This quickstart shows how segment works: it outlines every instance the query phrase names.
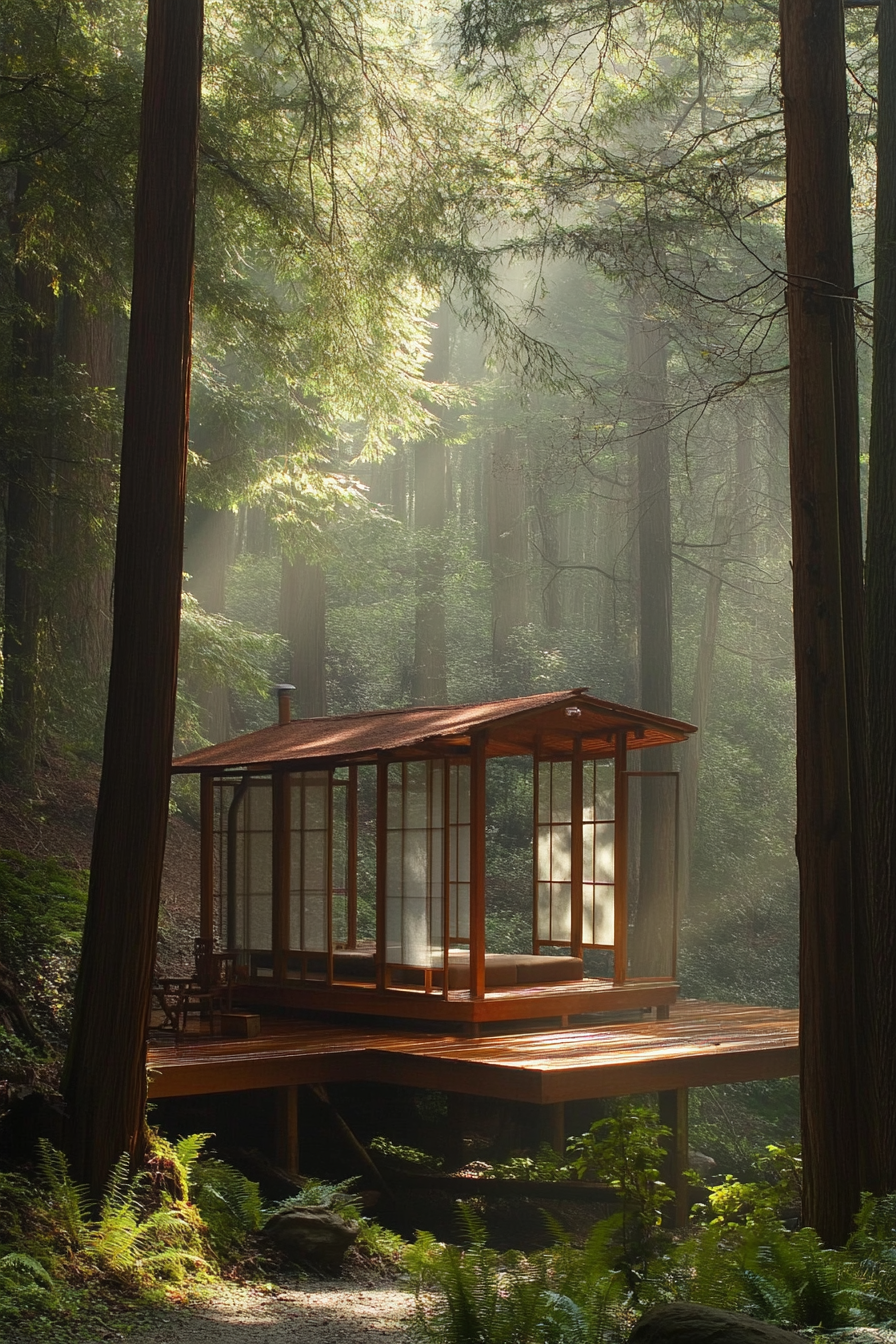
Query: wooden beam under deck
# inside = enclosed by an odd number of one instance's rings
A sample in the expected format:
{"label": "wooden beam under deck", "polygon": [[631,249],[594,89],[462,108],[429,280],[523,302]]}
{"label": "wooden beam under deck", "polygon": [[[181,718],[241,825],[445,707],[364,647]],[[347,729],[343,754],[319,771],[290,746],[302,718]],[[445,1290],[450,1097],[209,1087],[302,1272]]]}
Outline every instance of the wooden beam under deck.
{"label": "wooden beam under deck", "polygon": [[522,1021],[604,1012],[615,1012],[671,1005],[679,995],[677,982],[636,980],[619,987],[607,980],[587,980],[487,990],[481,998],[474,998],[465,990],[426,994],[418,987],[378,988],[343,984],[333,987],[307,981],[278,983],[259,980],[234,986],[234,1005],[263,1013],[266,1008],[408,1019],[455,1024]]}
{"label": "wooden beam under deck", "polygon": [[795,1075],[799,1066],[797,1011],[689,1001],[676,1003],[668,1019],[593,1024],[560,1031],[544,1030],[475,1038],[327,1025],[282,1019],[265,1023],[262,1036],[248,1041],[202,1036],[176,1044],[152,1045],[148,1058],[150,1099],[339,1081],[383,1082],[549,1105],[568,1101]]}

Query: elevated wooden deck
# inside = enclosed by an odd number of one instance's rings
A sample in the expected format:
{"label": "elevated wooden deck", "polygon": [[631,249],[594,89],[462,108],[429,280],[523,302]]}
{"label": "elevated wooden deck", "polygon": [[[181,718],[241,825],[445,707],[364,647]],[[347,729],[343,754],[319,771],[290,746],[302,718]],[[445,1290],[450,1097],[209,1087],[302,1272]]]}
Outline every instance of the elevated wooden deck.
{"label": "elevated wooden deck", "polygon": [[204,1036],[151,1046],[148,1053],[150,1099],[336,1081],[384,1082],[542,1104],[794,1075],[799,1067],[797,1011],[683,1000],[672,1006],[669,1019],[609,1023],[474,1038],[328,1025],[282,1019],[265,1020],[261,1036],[247,1041]]}

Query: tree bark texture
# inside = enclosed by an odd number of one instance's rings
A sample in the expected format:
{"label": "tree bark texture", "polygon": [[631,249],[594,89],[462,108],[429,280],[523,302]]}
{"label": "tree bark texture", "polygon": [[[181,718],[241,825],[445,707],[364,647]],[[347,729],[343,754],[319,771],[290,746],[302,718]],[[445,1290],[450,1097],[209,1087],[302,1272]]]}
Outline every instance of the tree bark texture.
{"label": "tree bark texture", "polygon": [[[414,446],[414,527],[416,543],[415,610],[415,642],[413,684],[413,698],[416,704],[444,704],[447,699],[447,666],[444,589],[445,570],[442,537],[446,515],[446,446],[440,435]],[[446,381],[448,376],[450,341],[448,305],[443,302],[435,314],[431,358],[425,371],[429,382]]]}
{"label": "tree bark texture", "polygon": [[542,481],[537,485],[536,500],[538,543],[541,554],[541,600],[543,621],[548,630],[557,631],[563,629],[563,616],[562,595],[560,587],[560,550],[556,515],[551,510],[549,500]]}
{"label": "tree bark texture", "polygon": [[[662,323],[645,311],[644,296],[634,296],[630,332],[630,393],[635,407],[634,422],[637,444],[638,560],[639,590],[640,705],[645,709],[669,717],[672,712],[672,572],[669,441],[666,422],[667,333]],[[672,780],[641,780],[641,836],[637,910],[631,945],[632,974],[639,975],[668,974],[671,970],[671,939],[673,908],[672,872],[675,841],[675,813]],[[665,747],[652,750],[635,768],[652,771],[672,770],[672,751]]]}
{"label": "tree bark texture", "polygon": [[797,848],[801,895],[800,918],[801,1085],[804,1174],[803,1216],[829,1244],[841,1243],[849,1234],[861,1193],[861,1154],[870,1150],[856,1090],[866,1062],[857,1026],[856,975],[864,937],[864,813],[861,532],[859,506],[850,183],[843,16],[840,0],[781,0],[783,108],[787,150],[786,236],[790,354],[790,443],[797,738]]}
{"label": "tree bark texture", "polygon": [[721,598],[724,551],[731,534],[731,514],[724,500],[719,500],[713,527],[712,549],[704,567],[709,571],[705,593],[703,621],[698,646],[690,721],[697,726],[699,731],[682,744],[680,769],[681,804],[679,874],[682,908],[688,904],[690,897],[692,862],[697,820],[699,770],[702,756],[702,743],[709,710]]}
{"label": "tree bark texture", "polygon": [[891,3],[881,3],[878,14],[877,210],[876,214],[873,365],[867,524],[866,570],[868,699],[873,941],[876,1000],[872,1021],[876,1029],[875,1067],[880,1168],[871,1187],[879,1192],[896,1190],[896,1000],[896,694],[896,437],[896,155],[896,11]]}
{"label": "tree bark texture", "polygon": [[524,462],[520,447],[512,430],[503,429],[496,432],[490,455],[490,471],[488,479],[488,513],[491,574],[493,660],[497,669],[506,661],[512,631],[527,622],[527,571],[528,545]]}
{"label": "tree bark texture", "polygon": [[321,566],[309,563],[299,556],[292,562],[285,554],[282,563],[279,631],[290,648],[290,681],[296,686],[295,703],[298,717],[321,717],[327,714],[326,658],[326,577]]}
{"label": "tree bark texture", "polygon": [[699,729],[680,748],[681,813],[679,879],[682,911],[686,908],[691,896],[691,876],[698,815],[699,773],[710,706],[718,626],[721,607],[724,568],[728,552],[735,537],[741,554],[748,550],[747,509],[753,458],[752,439],[745,410],[738,410],[734,458],[733,484],[716,498],[711,547],[705,567],[708,572],[705,595],[703,620],[697,654],[690,721]]}
{"label": "tree bark texture", "polygon": [[[2,723],[4,776],[26,791],[32,789],[41,727],[40,664],[47,605],[46,587],[51,539],[51,456],[52,434],[49,400],[54,372],[55,306],[51,275],[33,260],[17,260],[14,271],[14,287],[18,311],[12,334],[12,385],[18,389],[20,403],[31,407],[29,423],[19,423],[16,443],[9,448],[7,463],[6,545],[4,577],[3,682]],[[16,178],[16,201],[10,230],[15,239],[20,233],[18,208],[28,183],[22,170]]]}
{"label": "tree bark texture", "polygon": [[68,1111],[67,1146],[74,1176],[98,1196],[115,1161],[125,1149],[136,1157],[140,1149],[146,1096],[145,1042],[155,950],[160,882],[165,842],[176,689],[190,375],[195,204],[203,20],[201,0],[149,0],[135,211],[135,256],[121,461],[120,503],[115,562],[113,642],[103,764],[94,837],[88,907],[76,993],[74,1019],[63,1084]]}
{"label": "tree bark texture", "polygon": [[[67,661],[81,669],[90,682],[99,682],[106,676],[111,652],[112,602],[112,552],[114,532],[115,460],[118,452],[113,431],[104,429],[96,432],[82,450],[58,463],[53,536],[61,587],[58,605]],[[115,350],[116,316],[101,297],[92,310],[80,295],[66,295],[63,302],[61,351],[85,388],[108,390],[115,385]]]}

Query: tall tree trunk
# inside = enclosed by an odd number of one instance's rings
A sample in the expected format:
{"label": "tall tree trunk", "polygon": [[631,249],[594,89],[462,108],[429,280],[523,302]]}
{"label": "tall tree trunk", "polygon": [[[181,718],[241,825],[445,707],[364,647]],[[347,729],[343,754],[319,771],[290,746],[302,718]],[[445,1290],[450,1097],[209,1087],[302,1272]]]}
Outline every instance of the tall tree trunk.
{"label": "tall tree trunk", "polygon": [[[672,573],[669,444],[666,421],[667,333],[662,323],[645,311],[644,296],[635,296],[630,329],[630,392],[635,408],[634,416],[637,439],[640,697],[641,707],[658,714],[672,716]],[[641,830],[638,902],[632,941],[632,970],[635,975],[667,974],[671,969],[671,946],[673,890],[671,880],[675,840],[674,796],[670,780],[641,780]],[[671,748],[655,748],[639,767],[651,771],[672,770]]]}
{"label": "tall tree trunk", "polygon": [[493,658],[496,668],[500,668],[507,658],[512,631],[527,623],[527,531],[524,470],[521,452],[513,431],[504,429],[496,432],[490,456],[490,472],[488,480],[488,510],[491,568]]}
{"label": "tall tree trunk", "polygon": [[[112,578],[111,554],[114,536],[113,504],[117,447],[112,430],[96,432],[84,450],[67,460],[60,460],[57,469],[57,499],[54,521],[54,546],[62,589],[59,602],[66,657],[96,684],[106,677],[111,650]],[[115,380],[115,314],[101,303],[93,312],[79,295],[64,296],[61,345],[66,361],[79,372],[79,379],[85,388],[112,390]]]}
{"label": "tall tree trunk", "polygon": [[295,701],[298,717],[321,717],[327,714],[326,662],[326,578],[321,566],[309,563],[299,555],[293,562],[284,554],[282,563],[279,630],[290,648],[290,679],[296,687]]}
{"label": "tall tree trunk", "polygon": [[[55,306],[51,275],[29,259],[16,261],[14,282],[17,307],[12,336],[12,385],[18,389],[20,406],[29,405],[29,424],[22,418],[8,460],[4,594],[2,740],[3,776],[25,790],[32,789],[42,717],[40,660],[46,610],[45,585],[49,567],[52,433],[50,407],[54,360]],[[14,238],[20,234],[19,206],[27,186],[26,174],[20,170],[16,180],[16,201],[11,230]]]}
{"label": "tall tree trunk", "polygon": [[539,482],[536,491],[537,543],[541,556],[541,599],[543,620],[547,630],[558,631],[563,625],[562,595],[560,585],[560,546],[556,514],[552,512],[544,482]]}
{"label": "tall tree trunk", "polygon": [[746,507],[752,464],[752,443],[742,408],[737,415],[737,434],[735,446],[733,487],[717,495],[710,554],[704,566],[708,570],[702,627],[698,646],[690,720],[699,730],[681,745],[680,768],[681,808],[679,875],[682,910],[688,905],[691,893],[693,857],[698,809],[698,783],[710,703],[718,624],[721,605],[722,579],[727,550],[735,536],[742,551],[747,550]]}
{"label": "tall tree trunk", "polygon": [[862,1123],[869,1112],[856,1093],[866,1067],[864,1044],[857,1030],[857,990],[869,982],[862,965],[867,955],[864,749],[863,624],[857,399],[853,321],[854,287],[850,206],[850,174],[843,18],[840,0],[781,0],[783,108],[787,150],[786,235],[791,398],[790,441],[797,733],[797,846],[801,894],[800,935],[801,1075],[805,1218],[829,1244],[848,1237],[860,1199],[863,1155],[873,1150]]}
{"label": "tall tree trunk", "polygon": [[[443,535],[446,513],[446,448],[441,434],[417,444],[414,451],[414,527],[416,539],[415,618],[415,647],[413,681],[413,698],[416,704],[443,703],[447,700],[447,667],[444,586],[445,569],[443,550]],[[449,309],[444,300],[435,314],[431,358],[426,370],[427,381],[447,381],[449,369]]]}
{"label": "tall tree trunk", "polygon": [[871,1187],[879,1192],[896,1190],[896,999],[896,695],[896,591],[896,356],[896,13],[891,3],[881,4],[878,19],[877,209],[876,214],[873,366],[866,550],[868,705],[870,759],[871,845],[876,1002],[871,1020],[876,1031],[874,1073],[876,1080],[880,1169]]}
{"label": "tall tree trunk", "polygon": [[121,1152],[137,1155],[141,1146],[146,1095],[145,1050],[166,829],[176,691],[190,376],[195,201],[202,46],[202,0],[149,0],[135,213],[135,255],[121,461],[121,482],[115,565],[113,642],[103,764],[94,837],[89,894],[72,1030],[62,1083],[68,1109],[67,1147],[74,1175],[98,1195]]}
{"label": "tall tree trunk", "polygon": [[690,901],[694,844],[696,832],[699,771],[702,757],[703,737],[708,717],[721,597],[724,548],[730,537],[731,519],[728,507],[719,499],[713,527],[711,552],[705,566],[709,572],[705,591],[703,622],[698,646],[690,720],[699,730],[682,745],[680,769],[681,804],[679,877],[682,907],[686,907]]}

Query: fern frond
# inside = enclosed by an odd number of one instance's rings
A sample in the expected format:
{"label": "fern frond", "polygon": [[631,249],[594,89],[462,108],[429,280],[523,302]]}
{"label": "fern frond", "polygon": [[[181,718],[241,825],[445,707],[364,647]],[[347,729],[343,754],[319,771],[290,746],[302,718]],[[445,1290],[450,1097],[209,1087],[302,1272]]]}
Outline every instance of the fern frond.
{"label": "fern frond", "polygon": [[189,1190],[194,1167],[208,1141],[214,1136],[212,1132],[197,1133],[182,1137],[173,1146],[173,1153],[174,1159],[180,1167],[185,1187]]}
{"label": "fern frond", "polygon": [[73,1182],[65,1155],[41,1137],[38,1142],[38,1162],[49,1209],[55,1223],[63,1232],[74,1247],[82,1247],[90,1227],[89,1207],[89,1194],[87,1186]]}
{"label": "fern frond", "polygon": [[17,1252],[10,1252],[0,1258],[0,1277],[10,1277],[21,1280],[25,1278],[37,1283],[46,1288],[52,1289],[54,1285],[53,1279],[44,1265],[29,1255]]}

